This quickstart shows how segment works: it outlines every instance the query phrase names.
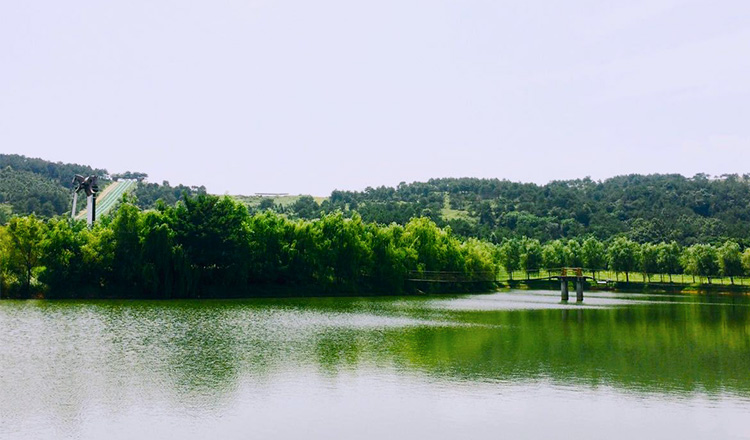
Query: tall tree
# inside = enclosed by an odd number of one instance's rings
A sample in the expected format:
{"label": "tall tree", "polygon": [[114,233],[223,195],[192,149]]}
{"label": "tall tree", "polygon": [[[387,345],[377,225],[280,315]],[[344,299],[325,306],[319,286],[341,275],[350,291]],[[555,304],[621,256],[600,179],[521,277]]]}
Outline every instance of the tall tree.
{"label": "tall tree", "polygon": [[395,224],[385,227],[380,227],[374,224],[368,224],[372,263],[370,267],[372,277],[371,282],[377,291],[382,291],[392,293],[400,293],[404,291],[409,268],[416,266],[417,256],[413,248],[405,247],[400,244],[404,231],[403,227]]}
{"label": "tall tree", "polygon": [[718,254],[713,246],[705,244],[696,244],[686,249],[684,253],[684,265],[687,273],[707,278],[707,282],[711,285],[711,277],[715,276],[719,274],[719,269]]}
{"label": "tall tree", "polygon": [[364,226],[359,215],[355,215],[350,219],[345,219],[340,211],[333,214],[324,215],[320,220],[315,222],[320,231],[320,235],[323,240],[321,258],[325,267],[330,270],[335,288],[354,292],[361,284],[361,280],[367,270],[367,264],[371,257]]}
{"label": "tall tree", "polygon": [[513,280],[513,271],[521,269],[522,243],[517,238],[512,238],[504,241],[502,245],[498,248],[499,260],[501,266],[505,269],[509,276],[510,280]]}
{"label": "tall tree", "polygon": [[7,227],[7,231],[11,246],[8,258],[8,265],[9,273],[21,281],[21,291],[24,296],[29,296],[31,284],[36,271],[39,267],[40,260],[42,256],[42,241],[46,232],[46,225],[32,214],[25,217],[15,217],[11,219]]}
{"label": "tall tree", "polygon": [[583,258],[581,244],[578,240],[570,239],[565,244],[565,265],[572,267],[583,267]]}
{"label": "tall tree", "polygon": [[566,251],[565,246],[561,240],[555,240],[546,244],[542,248],[542,266],[548,270],[561,268],[566,265]]}
{"label": "tall tree", "polygon": [[534,272],[538,272],[542,264],[542,247],[539,241],[540,240],[524,238],[522,242],[521,266],[526,273],[527,279],[530,278],[530,273]]}
{"label": "tall tree", "polygon": [[616,272],[624,272],[626,276],[626,282],[629,282],[629,273],[637,269],[639,260],[640,246],[636,243],[624,237],[618,237],[610,244],[608,252],[608,259],[610,268]]}
{"label": "tall tree", "polygon": [[141,230],[140,219],[140,212],[138,208],[124,199],[113,218],[111,225],[113,240],[115,265],[113,265],[112,284],[118,288],[135,295],[140,288],[138,285],[142,274],[142,246],[140,234]]}
{"label": "tall tree", "polygon": [[250,245],[248,225],[248,213],[245,207],[229,198],[201,194],[193,198],[186,196],[175,208],[167,210],[170,226],[174,233],[175,244],[182,248],[185,256],[197,273],[200,285],[206,290],[223,289],[229,286],[245,286],[249,272],[250,257],[249,253]]}
{"label": "tall tree", "polygon": [[682,273],[683,269],[680,263],[680,258],[682,251],[681,247],[675,242],[673,241],[669,243],[660,243],[658,253],[657,260],[660,273],[665,273],[669,275],[670,284],[671,283],[673,274]]}
{"label": "tall tree", "polygon": [[67,219],[53,219],[48,222],[46,235],[42,242],[42,254],[40,263],[43,268],[39,275],[39,280],[50,288],[48,297],[53,298],[78,297],[95,295],[99,289],[99,279],[87,275],[91,269],[90,264],[85,257],[85,250],[89,245],[91,234],[86,227],[84,222],[71,222]]}
{"label": "tall tree", "polygon": [[584,266],[592,271],[594,278],[596,278],[596,271],[605,268],[607,259],[604,244],[600,241],[593,237],[588,237],[583,243],[581,247],[581,252],[583,264]]}
{"label": "tall tree", "polygon": [[733,241],[727,240],[722,246],[717,249],[719,267],[721,275],[730,277],[731,284],[734,284],[734,277],[742,275],[742,256],[739,244]]}
{"label": "tall tree", "polygon": [[649,283],[651,280],[651,275],[659,271],[658,261],[659,249],[658,245],[647,243],[640,246],[641,249],[639,263],[640,261],[640,267]]}

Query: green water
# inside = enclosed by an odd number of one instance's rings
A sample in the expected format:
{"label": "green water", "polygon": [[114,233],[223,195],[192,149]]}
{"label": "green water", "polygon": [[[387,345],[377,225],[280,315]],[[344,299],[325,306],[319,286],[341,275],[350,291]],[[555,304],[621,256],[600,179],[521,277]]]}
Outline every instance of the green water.
{"label": "green water", "polygon": [[0,439],[66,438],[83,439],[408,438],[624,438],[750,438],[750,298],[726,296],[650,296],[639,294],[588,293],[584,306],[561,304],[555,292],[508,291],[489,295],[379,298],[145,302],[0,302]]}

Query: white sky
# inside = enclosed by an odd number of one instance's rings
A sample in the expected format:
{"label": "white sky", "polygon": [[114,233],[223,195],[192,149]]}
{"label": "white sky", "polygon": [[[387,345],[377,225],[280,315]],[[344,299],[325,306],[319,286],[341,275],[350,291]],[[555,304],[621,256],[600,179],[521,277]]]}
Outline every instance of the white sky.
{"label": "white sky", "polygon": [[440,177],[494,177],[537,182],[588,176],[598,179],[626,173],[678,172],[686,175],[750,172],[750,0],[711,0],[574,0],[560,1],[436,0],[316,1],[252,0],[136,0],[118,1],[0,0],[0,152],[93,165],[114,172],[136,170],[148,173],[151,181],[201,185],[216,193],[288,192],[327,195],[334,189],[354,189]]}

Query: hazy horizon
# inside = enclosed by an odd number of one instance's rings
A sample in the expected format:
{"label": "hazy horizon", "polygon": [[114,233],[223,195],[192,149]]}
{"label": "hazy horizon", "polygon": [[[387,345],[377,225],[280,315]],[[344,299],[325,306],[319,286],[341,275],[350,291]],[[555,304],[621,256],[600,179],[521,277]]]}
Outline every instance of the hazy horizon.
{"label": "hazy horizon", "polygon": [[211,193],[250,194],[257,192],[327,195],[334,189],[352,190],[445,177],[495,178],[538,183],[589,177],[597,181],[620,174],[745,174],[750,167],[750,3],[745,1],[641,0],[623,4],[537,1],[523,2],[388,0],[376,2],[235,0],[155,3],[142,0],[116,3],[40,0],[0,4],[0,92],[0,143],[3,152],[104,168],[111,172],[138,171],[148,173],[152,182],[205,186]]}

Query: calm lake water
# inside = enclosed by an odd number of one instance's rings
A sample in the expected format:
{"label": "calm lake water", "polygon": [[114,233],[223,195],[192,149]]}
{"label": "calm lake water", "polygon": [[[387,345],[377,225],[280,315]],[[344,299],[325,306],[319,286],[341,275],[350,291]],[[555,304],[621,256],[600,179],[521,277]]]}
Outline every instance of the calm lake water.
{"label": "calm lake water", "polygon": [[146,302],[0,302],[0,439],[151,439],[346,438],[369,439],[414,438],[436,439],[529,438],[623,439],[646,438],[715,439],[750,438],[750,300],[746,297],[588,293],[584,305],[561,305],[557,293],[546,291],[512,291],[485,295],[372,298]]}

